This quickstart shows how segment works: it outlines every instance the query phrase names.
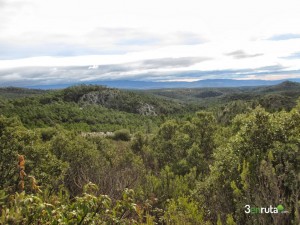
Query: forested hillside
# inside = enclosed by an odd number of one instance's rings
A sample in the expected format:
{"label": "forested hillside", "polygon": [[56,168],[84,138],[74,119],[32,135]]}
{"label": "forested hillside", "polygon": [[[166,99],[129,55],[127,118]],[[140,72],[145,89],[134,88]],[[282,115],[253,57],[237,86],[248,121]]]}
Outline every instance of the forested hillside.
{"label": "forested hillside", "polygon": [[161,96],[170,99],[180,101],[187,101],[191,102],[196,103],[202,106],[209,106],[218,105],[234,101],[240,100],[246,102],[252,102],[257,105],[259,104],[266,108],[269,111],[274,111],[284,109],[289,110],[296,105],[296,101],[300,95],[300,84],[296,82],[286,81],[280,84],[272,86],[258,87],[248,87],[226,88],[193,88],[172,89],[150,90],[144,92],[153,94],[157,96]]}
{"label": "forested hillside", "polygon": [[[197,110],[194,106],[162,99],[148,94],[136,93],[128,91],[108,88],[107,87],[92,85],[83,85],[71,87],[66,89],[53,91],[41,91],[29,89],[25,92],[22,88],[18,93],[13,88],[0,90],[0,97],[3,92],[2,98],[0,98],[0,113],[6,116],[15,116],[19,117],[23,124],[28,128],[45,127],[60,125],[69,130],[85,131],[102,132],[113,131],[124,128],[128,129],[133,132],[155,129],[160,122],[166,117],[176,114],[177,115],[185,112]],[[24,97],[23,92],[27,95],[30,93],[41,93],[35,96]],[[4,98],[7,96],[14,96],[14,98]]]}
{"label": "forested hillside", "polygon": [[137,91],[127,91],[92,85],[76,86],[61,90],[47,91],[24,97],[14,95],[12,99],[8,91],[0,99],[0,224],[162,224],[251,225],[255,224],[300,225],[300,102],[296,102],[300,92],[298,84],[292,83],[284,83],[278,86],[240,89],[199,89],[159,90],[143,92]]}

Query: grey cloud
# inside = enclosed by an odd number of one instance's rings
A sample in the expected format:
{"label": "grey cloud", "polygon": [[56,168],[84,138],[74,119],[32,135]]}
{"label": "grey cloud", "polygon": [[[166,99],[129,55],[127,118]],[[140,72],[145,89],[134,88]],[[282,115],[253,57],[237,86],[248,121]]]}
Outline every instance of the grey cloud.
{"label": "grey cloud", "polygon": [[202,57],[182,57],[180,58],[169,58],[155,59],[147,60],[143,61],[141,66],[144,68],[148,69],[165,68],[171,68],[186,67],[191,66],[198,63],[208,60],[210,60],[210,58]]}
{"label": "grey cloud", "polygon": [[[13,2],[8,0],[0,0],[0,10],[3,10],[9,7],[17,6],[18,8],[18,6],[17,2]],[[23,5],[22,3],[21,5]]]}
{"label": "grey cloud", "polygon": [[[208,58],[196,57],[184,57],[180,58],[170,58],[154,59],[121,64],[101,65],[96,67],[86,66],[72,66],[51,68],[49,67],[29,67],[0,70],[0,82],[3,85],[10,81],[13,85],[16,82],[22,82],[25,84],[32,82],[38,82],[39,84],[43,84],[51,82],[55,83],[60,82],[63,80],[69,81],[70,80],[76,81],[89,80],[105,79],[130,78],[137,76],[135,71],[143,70],[175,68],[186,67],[203,61],[208,60]],[[133,75],[129,75],[132,71]]]}
{"label": "grey cloud", "polygon": [[90,68],[90,71],[97,71],[102,73],[121,72],[125,72],[144,69],[161,69],[186,67],[191,66],[195,64],[200,63],[207,60],[210,60],[210,58],[204,57],[181,57],[177,58],[168,58],[152,59],[140,61],[129,63],[121,64],[101,65],[93,69]]}
{"label": "grey cloud", "polygon": [[156,45],[160,43],[160,39],[159,39],[155,37],[132,37],[130,38],[126,38],[119,40],[117,40],[115,44],[121,46],[135,46],[152,45]]}
{"label": "grey cloud", "polygon": [[300,75],[300,70],[275,71],[259,71],[256,69],[244,69],[240,70],[222,70],[200,71],[184,71],[173,73],[168,73],[168,76],[159,76],[159,79],[165,80],[165,78],[169,76],[170,80],[173,79],[177,78],[184,79],[192,78],[197,79],[197,78],[202,79],[229,79],[227,78],[236,79],[245,78],[249,76],[250,75],[254,75],[258,77],[262,77],[266,75],[281,75],[279,74],[286,75],[293,75],[297,74]]}
{"label": "grey cloud", "polygon": [[26,5],[29,6],[27,5],[31,4],[31,2],[27,0],[17,0],[13,1],[9,0],[0,0],[0,7],[8,6],[20,8]]}
{"label": "grey cloud", "polygon": [[244,75],[242,74],[248,74],[254,71],[251,69],[242,69],[240,70],[217,70],[201,71],[203,70],[185,71],[175,72],[171,72],[173,73],[167,72],[173,79],[175,78],[179,78],[184,79],[191,78],[198,79],[196,78],[202,79],[206,79],[225,78],[239,78]]}
{"label": "grey cloud", "polygon": [[0,70],[0,86],[26,86],[36,84],[49,84],[66,83],[75,82],[79,80],[82,75],[75,73],[71,70],[66,70],[62,68],[57,69],[46,67],[26,67],[24,68],[18,68],[12,69]]}
{"label": "grey cloud", "polygon": [[[187,79],[191,78],[196,79],[241,78],[251,75],[260,76],[276,74],[292,75],[300,74],[300,70],[290,70],[280,65],[272,65],[251,69],[253,68],[247,68],[236,70],[210,70],[202,71],[200,70],[188,71],[183,68],[205,60],[207,58],[188,57],[174,58],[152,59],[141,61],[121,64],[101,65],[97,67],[85,66],[72,66],[52,68],[48,67],[29,67],[0,70],[0,86],[24,86],[58,84],[63,84],[102,80],[142,80],[161,81],[181,79]],[[167,70],[161,71],[159,69],[181,68],[178,66],[182,66],[181,70],[176,72]],[[144,72],[138,72],[142,70]]]}
{"label": "grey cloud", "polygon": [[[7,0],[0,0],[0,28],[3,27],[7,24],[7,22],[11,20],[15,17],[19,16],[19,13],[22,8],[26,6],[26,7],[30,5],[31,7],[33,3],[28,0],[13,0],[15,1]],[[13,15],[15,16],[12,16]]]}
{"label": "grey cloud", "polygon": [[276,71],[281,70],[286,68],[288,68],[281,65],[277,64],[278,65],[273,65],[262,67],[256,68],[256,70],[261,71],[261,70],[266,71]]}
{"label": "grey cloud", "polygon": [[280,58],[289,59],[300,59],[300,52],[296,52],[294,53],[293,53],[287,56],[283,57]]}
{"label": "grey cloud", "polygon": [[[74,36],[66,34],[59,34],[59,33],[50,35],[46,32],[29,32],[21,34],[13,40],[7,40],[4,35],[0,40],[0,59],[11,59],[44,56],[67,56],[90,55],[107,55],[124,54],[129,52],[133,52],[152,49],[153,47],[157,47],[175,45],[190,45],[201,44],[208,41],[199,34],[191,32],[177,32],[157,33],[148,31],[143,29],[131,28],[98,28],[91,32],[77,36]],[[6,26],[2,18],[4,16],[0,14],[0,26]]]}
{"label": "grey cloud", "polygon": [[89,33],[89,35],[93,35],[100,36],[98,35],[109,36],[125,36],[123,35],[137,36],[143,34],[139,29],[131,28],[126,28],[122,27],[116,28],[103,27],[99,27],[93,31]]}
{"label": "grey cloud", "polygon": [[153,72],[149,73],[139,74],[134,77],[135,80],[139,80],[141,81],[145,80],[150,81],[170,81],[178,79],[212,79],[225,77],[228,78],[237,78],[237,76],[233,73],[226,70],[212,71],[200,71],[202,70],[187,71],[181,70],[183,71],[169,72]]}
{"label": "grey cloud", "polygon": [[181,44],[188,45],[193,45],[202,44],[206,42],[208,42],[208,40],[201,35],[195,33],[189,32],[177,32],[173,34],[175,35],[174,36],[178,38],[178,40]]}
{"label": "grey cloud", "polygon": [[0,6],[1,8],[0,9],[4,7],[6,7],[4,6],[8,3],[4,0],[0,0]]}
{"label": "grey cloud", "polygon": [[[145,46],[152,41],[147,41],[146,38],[150,38],[150,37],[138,32],[138,30],[130,29],[120,29],[106,28],[79,37],[65,34],[59,34],[59,33],[50,35],[46,32],[30,32],[24,33],[18,37],[15,37],[15,40],[7,40],[4,35],[0,40],[0,59],[12,59],[32,57],[43,56],[67,56],[90,55],[105,55],[124,54],[130,51],[134,51],[138,49],[132,47],[130,43],[126,44],[126,40],[136,39],[136,42],[141,41],[137,45],[141,48],[143,41]],[[2,22],[6,16],[0,14],[0,28],[6,24]],[[122,47],[118,42],[124,41],[124,45]],[[82,39],[89,41],[81,42]],[[140,37],[145,39],[144,40],[138,38]]]}
{"label": "grey cloud", "polygon": [[34,45],[12,45],[6,42],[0,42],[0,60],[13,59],[32,57],[43,56],[56,56],[60,57],[65,56],[69,56],[92,55],[101,55],[122,54],[126,52],[124,50],[114,49],[108,50],[110,49],[101,49],[93,48],[85,46],[78,44],[66,44],[61,42],[45,43],[44,44],[38,43]]}
{"label": "grey cloud", "polygon": [[132,28],[110,28],[100,27],[87,34],[86,37],[95,41],[95,43],[99,40],[105,40],[103,41],[109,42],[113,45],[124,47],[125,46],[135,46],[137,45],[141,46],[146,45],[154,45],[158,44],[161,40],[161,38],[156,34],[148,32],[142,29]]}
{"label": "grey cloud", "polygon": [[252,54],[248,54],[242,50],[238,50],[233,52],[227,53],[224,55],[231,56],[236,59],[240,59],[249,58],[261,56],[263,55],[262,53]]}
{"label": "grey cloud", "polygon": [[106,38],[112,40],[114,44],[122,46],[127,45],[135,46],[140,45],[168,45],[177,44],[188,45],[201,44],[209,41],[201,35],[196,33],[190,32],[171,32],[163,34],[159,34],[142,29],[134,28],[106,28],[100,27],[91,32],[87,35],[97,38]]}
{"label": "grey cloud", "polygon": [[191,78],[198,79],[196,78],[203,79],[215,79],[230,78],[232,79],[249,77],[247,76],[252,75],[256,75],[257,77],[262,76],[274,74],[278,75],[281,74],[285,75],[289,74],[293,75],[296,74],[300,74],[300,70],[282,70],[287,68],[280,65],[272,65],[263,67],[255,68],[247,68],[236,70],[232,69],[222,70],[218,70],[200,71],[202,70],[187,71],[167,72],[162,73],[160,72],[156,72],[150,73],[152,76],[145,74],[138,77],[143,80],[148,76],[147,80],[164,80],[171,79],[169,80],[176,79],[186,79]]}
{"label": "grey cloud", "polygon": [[298,39],[300,38],[300,34],[290,33],[284,33],[286,34],[281,34],[275,35],[267,39],[267,40],[278,41],[287,40],[294,39]]}

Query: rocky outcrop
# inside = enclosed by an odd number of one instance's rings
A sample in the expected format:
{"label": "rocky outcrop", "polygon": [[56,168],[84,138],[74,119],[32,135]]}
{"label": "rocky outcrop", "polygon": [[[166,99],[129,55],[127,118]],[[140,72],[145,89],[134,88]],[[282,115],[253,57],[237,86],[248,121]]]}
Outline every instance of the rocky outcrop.
{"label": "rocky outcrop", "polygon": [[86,137],[113,137],[114,135],[114,133],[112,132],[81,132],[81,136]]}
{"label": "rocky outcrop", "polygon": [[96,104],[100,105],[105,106],[107,102],[111,101],[112,99],[116,98],[116,97],[119,93],[119,91],[117,90],[104,90],[100,92],[92,92],[85,94],[81,97],[79,102],[85,104]]}
{"label": "rocky outcrop", "polygon": [[141,105],[138,109],[138,113],[142,115],[152,116],[156,116],[158,114],[155,111],[155,110],[154,106],[151,105],[147,103],[145,103]]}
{"label": "rocky outcrop", "polygon": [[140,99],[135,96],[137,95],[125,95],[123,94],[118,90],[109,89],[107,90],[91,92],[85,94],[80,97],[79,103],[84,106],[85,105],[91,104],[96,105],[100,105],[107,108],[110,108],[131,113],[137,113],[142,115],[151,116],[155,116],[157,115],[157,111],[154,106],[148,103],[146,103]]}

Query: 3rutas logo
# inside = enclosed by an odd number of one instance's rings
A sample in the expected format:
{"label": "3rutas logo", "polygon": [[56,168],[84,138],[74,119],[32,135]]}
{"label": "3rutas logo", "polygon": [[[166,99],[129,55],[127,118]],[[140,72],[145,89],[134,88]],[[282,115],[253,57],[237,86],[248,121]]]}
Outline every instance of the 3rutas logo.
{"label": "3rutas logo", "polygon": [[252,207],[249,205],[245,205],[245,213],[248,214],[273,214],[284,213],[288,213],[288,210],[287,212],[282,204],[280,204],[277,206],[276,207],[271,205],[267,207]]}

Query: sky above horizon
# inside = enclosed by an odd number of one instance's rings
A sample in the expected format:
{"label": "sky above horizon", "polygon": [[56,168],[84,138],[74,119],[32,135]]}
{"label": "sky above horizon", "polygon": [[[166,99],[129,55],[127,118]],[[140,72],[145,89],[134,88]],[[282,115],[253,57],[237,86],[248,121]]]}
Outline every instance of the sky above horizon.
{"label": "sky above horizon", "polygon": [[300,78],[300,14],[297,0],[266,0],[262,1],[220,0],[153,0],[149,1],[133,0],[112,0],[108,1],[84,0],[0,0],[0,86],[26,86],[122,79],[123,80],[162,81],[192,81],[204,79],[260,79],[273,80],[293,78]]}

